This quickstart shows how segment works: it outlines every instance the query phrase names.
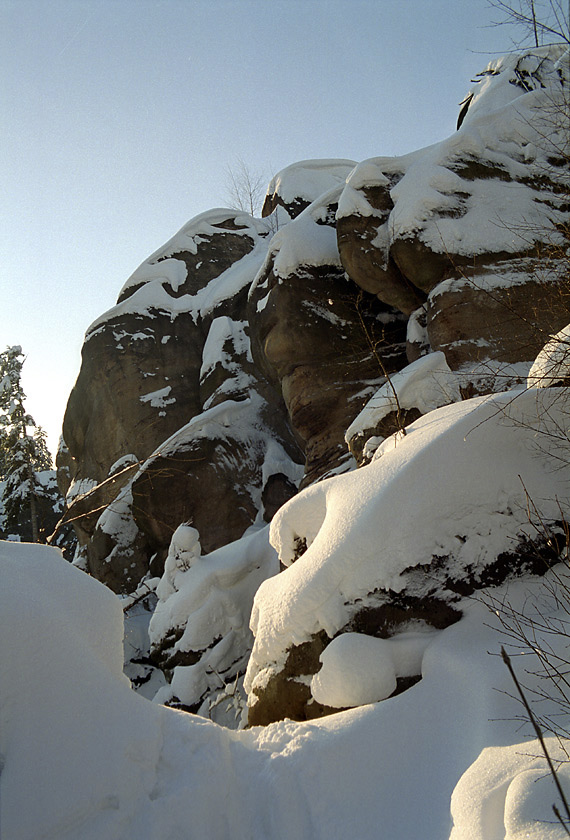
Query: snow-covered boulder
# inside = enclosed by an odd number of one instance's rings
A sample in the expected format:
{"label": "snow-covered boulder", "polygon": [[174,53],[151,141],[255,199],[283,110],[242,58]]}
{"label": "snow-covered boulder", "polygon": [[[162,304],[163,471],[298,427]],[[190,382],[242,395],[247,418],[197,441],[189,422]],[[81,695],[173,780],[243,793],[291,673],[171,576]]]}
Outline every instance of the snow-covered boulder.
{"label": "snow-covered boulder", "polygon": [[306,207],[329,190],[344,184],[348,175],[356,165],[355,161],[343,159],[319,159],[315,160],[305,160],[292,164],[279,172],[273,177],[268,187],[262,211],[262,217],[270,216],[279,206],[285,212],[287,220],[296,218]]}
{"label": "snow-covered boulder", "polygon": [[[269,187],[265,221],[234,210],[212,210],[192,220],[138,269],[122,288],[117,305],[97,319],[87,332],[81,371],[66,414],[58,474],[81,545],[75,563],[123,594],[139,592],[141,582],[164,575],[159,597],[162,623],[154,626],[153,649],[165,670],[177,672],[163,698],[190,708],[210,708],[220,666],[238,685],[252,641],[245,623],[258,573],[240,553],[251,531],[277,515],[276,535],[286,528],[278,510],[297,490],[370,461],[377,450],[386,465],[392,445],[409,455],[420,429],[430,428],[436,408],[522,383],[545,337],[568,323],[560,283],[565,282],[568,174],[564,164],[566,134],[543,128],[568,85],[567,58],[559,48],[535,50],[492,63],[466,102],[459,131],[445,141],[402,157],[365,160],[302,161],[278,173]],[[425,547],[427,557],[413,556],[401,595],[372,575],[358,610],[347,594],[345,623],[333,632],[391,636],[386,623],[442,628],[459,619],[456,598],[533,561],[509,505],[489,492],[492,514],[505,514],[512,543],[470,567],[461,531]],[[338,679],[361,659],[376,660],[386,645],[331,642],[330,627],[319,620],[311,630],[289,638],[286,649],[251,678],[252,721],[266,722],[284,714],[300,717],[318,715],[350,699]],[[333,510],[359,509],[332,481],[289,507],[287,517],[305,509],[282,562],[306,569],[331,521],[327,499],[334,499]],[[188,641],[187,630],[202,619],[197,568],[230,545],[244,580],[229,592],[212,582],[213,601],[230,604],[231,622],[212,622],[207,648]],[[409,481],[396,515],[391,496],[398,482],[380,480],[395,521],[416,522],[418,478],[403,470]],[[407,688],[419,675],[387,657],[382,690],[363,679],[372,692]],[[187,550],[168,556],[172,536],[180,526],[199,532],[200,549],[190,563]],[[458,464],[446,467],[460,476],[450,506],[473,482],[457,445]],[[425,492],[436,501],[448,484],[440,465],[426,459],[434,481]],[[373,536],[374,551],[381,550],[395,527],[380,516],[383,531]],[[367,480],[347,484],[358,500]],[[183,597],[173,583],[179,573],[186,575]],[[329,545],[360,562],[350,546],[339,549],[334,540]],[[261,628],[267,616],[261,606],[253,612]],[[277,577],[285,585],[295,577],[289,570]],[[474,460],[488,465],[488,457],[476,450]],[[189,678],[176,669],[197,666]],[[259,633],[254,660],[265,643]],[[318,562],[334,562],[324,549]]]}
{"label": "snow-covered boulder", "polygon": [[136,582],[131,563],[141,558],[135,570],[141,578],[149,569],[153,575],[161,575],[173,530],[181,523],[190,522],[199,530],[204,554],[239,539],[255,521],[263,521],[262,489],[273,475],[285,476],[293,493],[302,475],[302,467],[294,462],[275,434],[276,422],[271,423],[269,407],[257,391],[252,389],[249,396],[239,399],[226,399],[196,416],[157,448],[99,516],[88,546],[89,569],[118,591],[125,591],[125,582]]}
{"label": "snow-covered boulder", "polygon": [[567,101],[570,82],[568,50],[562,46],[537,49],[491,62],[468,97],[468,107],[457,133],[440,143],[399,158],[372,158],[355,167],[341,196],[337,214],[340,257],[350,277],[362,287],[409,314],[423,306],[431,349],[444,351],[451,369],[465,373],[465,386],[480,392],[503,389],[514,381],[523,382],[530,363],[544,342],[544,333],[563,326],[565,317],[556,302],[564,272],[564,230],[568,228],[568,160]]}
{"label": "snow-covered boulder", "polygon": [[[409,686],[421,673],[421,650],[406,643],[409,633],[429,633],[457,622],[462,614],[461,599],[484,587],[497,585],[509,577],[526,573],[543,574],[558,555],[557,533],[562,534],[561,517],[568,517],[569,479],[566,471],[560,469],[560,429],[566,421],[570,400],[563,388],[511,392],[466,401],[432,411],[380,445],[370,465],[305,489],[278,512],[271,525],[271,540],[287,570],[263,583],[256,596],[251,620],[255,641],[246,679],[252,725],[282,718],[304,719],[323,712],[318,705],[331,705],[345,697],[343,705],[354,705],[355,696],[368,703]],[[390,646],[362,642],[343,649],[338,634],[354,632],[390,641]],[[383,676],[381,687],[366,673],[371,669]],[[410,674],[410,651],[417,666]],[[353,686],[362,683],[362,695]],[[379,671],[377,659],[386,663]]]}
{"label": "snow-covered boulder", "polygon": [[117,305],[99,317],[87,330],[80,373],[69,399],[64,425],[64,440],[75,463],[76,474],[69,477],[104,481],[115,462],[130,452],[141,461],[192,416],[201,410],[199,387],[202,352],[210,323],[216,315],[233,314],[236,295],[249,284],[265,254],[263,240],[269,233],[264,223],[230,210],[213,210],[190,221],[163,247],[150,256],[134,273],[121,290]]}
{"label": "snow-covered boulder", "polygon": [[80,375],[70,397],[64,422],[64,438],[68,452],[60,474],[68,494],[68,516],[78,530],[86,569],[118,591],[132,592],[147,572],[153,557],[153,574],[160,575],[172,533],[180,523],[193,520],[200,532],[205,552],[236,539],[256,520],[262,508],[261,493],[276,460],[275,471],[299,482],[292,459],[303,460],[282,416],[271,408],[272,392],[256,373],[251,357],[245,311],[248,288],[266,254],[265,238],[271,233],[265,222],[235,211],[213,210],[191,221],[138,268],[122,289],[117,305],[94,322],[87,332]]}

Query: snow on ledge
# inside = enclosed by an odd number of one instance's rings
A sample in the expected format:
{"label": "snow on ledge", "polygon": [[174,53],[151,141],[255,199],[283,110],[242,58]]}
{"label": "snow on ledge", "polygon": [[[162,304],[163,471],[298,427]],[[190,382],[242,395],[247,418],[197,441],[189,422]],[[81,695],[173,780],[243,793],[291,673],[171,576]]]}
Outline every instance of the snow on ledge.
{"label": "snow on ledge", "polygon": [[298,198],[311,202],[333,187],[343,185],[347,177],[356,165],[355,161],[344,159],[316,159],[312,160],[305,160],[289,165],[274,176],[268,187],[267,194],[271,195],[278,194],[287,205]]}
{"label": "snow on ledge", "polygon": [[417,408],[423,414],[461,399],[457,378],[448,366],[443,352],[438,351],[422,357],[391,376],[389,380],[375,393],[345,432],[345,440],[348,444],[355,436],[375,427],[384,417],[400,408],[405,409]]}

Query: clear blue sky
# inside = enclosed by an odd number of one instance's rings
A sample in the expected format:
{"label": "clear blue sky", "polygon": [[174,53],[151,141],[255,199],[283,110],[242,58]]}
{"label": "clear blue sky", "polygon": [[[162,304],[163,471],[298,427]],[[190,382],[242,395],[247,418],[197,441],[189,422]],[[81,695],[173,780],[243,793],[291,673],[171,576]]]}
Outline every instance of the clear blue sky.
{"label": "clear blue sky", "polygon": [[2,218],[0,225],[0,348],[20,343],[27,355],[24,380],[28,409],[48,432],[51,449],[56,446],[68,394],[78,373],[83,333],[94,319],[114,304],[121,286],[138,265],[193,216],[212,207],[227,206],[226,171],[239,157],[254,171],[269,175],[299,159],[341,157],[359,160],[378,155],[398,155],[435,142],[454,132],[459,103],[469,88],[470,78],[510,44],[508,30],[488,26],[497,16],[485,0],[0,0],[0,78]]}

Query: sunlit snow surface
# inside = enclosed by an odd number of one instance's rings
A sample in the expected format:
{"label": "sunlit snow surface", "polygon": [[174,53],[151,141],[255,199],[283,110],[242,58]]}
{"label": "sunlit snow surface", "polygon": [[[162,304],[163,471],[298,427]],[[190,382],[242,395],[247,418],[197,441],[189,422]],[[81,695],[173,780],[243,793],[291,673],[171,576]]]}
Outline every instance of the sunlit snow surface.
{"label": "sunlit snow surface", "polygon": [[372,428],[391,412],[417,407],[423,415],[438,407],[460,400],[458,380],[447,364],[444,353],[438,350],[421,357],[392,376],[372,397],[350,425],[345,434],[347,443],[356,435]]}
{"label": "sunlit snow surface", "polygon": [[544,388],[565,382],[570,376],[570,325],[567,325],[552,338],[538,355],[529,372],[527,382],[528,387]]}
{"label": "sunlit snow surface", "polygon": [[[286,722],[234,733],[206,720],[155,705],[135,694],[121,671],[122,614],[119,599],[101,585],[64,561],[55,549],[24,544],[0,544],[1,668],[2,837],[19,840],[160,840],[175,838],[230,840],[342,840],[372,836],[386,840],[443,840],[451,835],[450,802],[456,824],[452,840],[492,840],[496,838],[544,840],[563,837],[561,829],[536,821],[551,818],[550,805],[556,797],[535,745],[511,719],[519,709],[502,691],[510,691],[509,678],[499,657],[487,654],[498,650],[501,641],[487,608],[475,600],[465,604],[465,619],[437,635],[423,656],[423,680],[401,696],[306,724]],[[507,594],[514,606],[522,606],[532,593],[541,595],[543,583],[529,581],[510,586]],[[542,609],[554,609],[543,598]]]}

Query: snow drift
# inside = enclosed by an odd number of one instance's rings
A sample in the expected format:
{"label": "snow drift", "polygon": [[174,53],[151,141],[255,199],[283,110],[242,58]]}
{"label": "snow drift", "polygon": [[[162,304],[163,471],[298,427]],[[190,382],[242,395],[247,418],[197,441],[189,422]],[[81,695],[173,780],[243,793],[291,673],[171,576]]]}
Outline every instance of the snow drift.
{"label": "snow drift", "polygon": [[[464,619],[434,636],[423,655],[421,682],[401,696],[308,723],[283,722],[236,733],[200,718],[169,709],[138,697],[121,672],[121,601],[103,586],[64,561],[57,550],[24,544],[0,543],[0,599],[1,645],[0,723],[2,835],[15,840],[136,840],[162,840],[166,837],[226,840],[269,837],[273,840],[341,840],[372,835],[383,840],[440,840],[450,836],[455,840],[520,840],[561,840],[564,831],[553,823],[550,807],[556,796],[536,743],[511,719],[517,711],[506,670],[496,652],[501,641],[492,612],[475,599],[463,604]],[[516,609],[535,607],[557,619],[560,603],[544,596],[543,582],[532,578],[495,591]],[[570,784],[566,763],[561,770],[563,784]],[[524,659],[525,670],[533,671],[531,657]],[[524,677],[532,690],[537,680]]]}

